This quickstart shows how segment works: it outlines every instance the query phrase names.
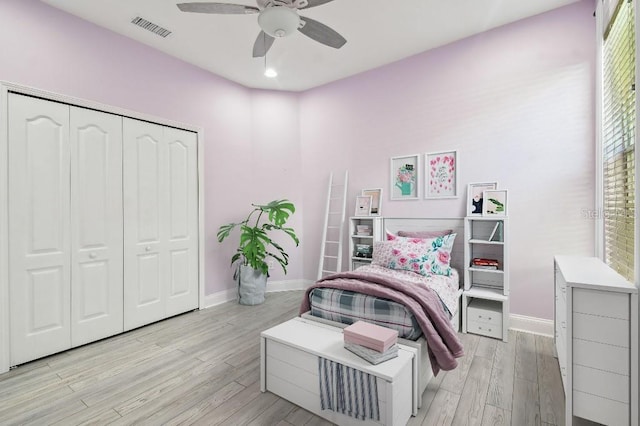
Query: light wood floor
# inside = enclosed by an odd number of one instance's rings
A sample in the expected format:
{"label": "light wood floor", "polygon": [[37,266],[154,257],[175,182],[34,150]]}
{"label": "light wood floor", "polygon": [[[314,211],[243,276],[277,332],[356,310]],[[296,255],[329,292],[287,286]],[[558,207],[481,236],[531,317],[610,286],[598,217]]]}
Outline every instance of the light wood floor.
{"label": "light wood floor", "polygon": [[[89,424],[123,424],[282,425],[329,425],[326,421],[270,393],[261,393],[259,389],[259,332],[296,315],[302,292],[269,293],[265,304],[251,308],[231,302],[211,309],[189,313],[118,336],[23,365],[0,376],[0,424],[57,424],[66,425]],[[490,425],[562,425],[564,401],[557,362],[552,356],[552,339],[524,333],[512,333],[508,343],[472,335],[461,335],[467,353],[456,370],[437,375],[423,395],[423,407],[409,425],[458,425],[467,424]]]}

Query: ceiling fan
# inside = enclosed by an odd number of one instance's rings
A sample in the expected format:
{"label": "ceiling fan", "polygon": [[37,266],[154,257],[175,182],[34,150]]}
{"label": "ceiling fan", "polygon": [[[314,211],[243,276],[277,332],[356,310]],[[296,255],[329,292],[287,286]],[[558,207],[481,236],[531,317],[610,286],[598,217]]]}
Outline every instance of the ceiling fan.
{"label": "ceiling fan", "polygon": [[339,49],[346,43],[346,39],[329,27],[313,19],[299,15],[298,11],[324,4],[334,0],[256,0],[258,7],[234,4],[211,2],[194,2],[177,4],[178,9],[184,12],[211,14],[258,14],[258,24],[262,27],[253,47],[253,57],[263,57],[271,47],[276,38],[286,37],[297,30],[308,37],[327,46]]}

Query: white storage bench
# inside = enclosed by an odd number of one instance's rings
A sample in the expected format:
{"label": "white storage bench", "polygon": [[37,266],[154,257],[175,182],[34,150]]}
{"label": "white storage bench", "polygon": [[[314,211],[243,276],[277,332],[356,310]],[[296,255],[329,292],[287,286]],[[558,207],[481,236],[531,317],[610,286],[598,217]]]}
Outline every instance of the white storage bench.
{"label": "white storage bench", "polygon": [[[261,390],[271,392],[313,413],[339,425],[405,425],[417,408],[416,349],[400,345],[398,357],[376,365],[372,365],[344,348],[342,329],[294,318],[261,333]],[[377,382],[380,417],[380,422],[370,420],[364,421],[328,410],[321,410],[320,403],[318,369],[318,356],[376,376]]]}

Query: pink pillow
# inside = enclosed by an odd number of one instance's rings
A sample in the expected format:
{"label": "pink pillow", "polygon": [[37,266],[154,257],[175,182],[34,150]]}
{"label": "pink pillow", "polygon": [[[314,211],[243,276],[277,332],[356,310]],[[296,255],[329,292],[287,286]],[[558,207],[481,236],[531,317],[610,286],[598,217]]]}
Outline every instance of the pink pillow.
{"label": "pink pillow", "polygon": [[450,230],[426,231],[398,231],[398,236],[402,237],[417,238],[429,239],[433,238],[442,237],[453,233],[453,230],[449,229]]}
{"label": "pink pillow", "polygon": [[450,264],[451,252],[456,234],[450,234],[443,237],[428,239],[397,237],[392,240],[374,242],[374,246],[372,264],[378,265],[391,269],[412,271],[422,275],[435,274],[449,276],[451,275],[451,269]]}

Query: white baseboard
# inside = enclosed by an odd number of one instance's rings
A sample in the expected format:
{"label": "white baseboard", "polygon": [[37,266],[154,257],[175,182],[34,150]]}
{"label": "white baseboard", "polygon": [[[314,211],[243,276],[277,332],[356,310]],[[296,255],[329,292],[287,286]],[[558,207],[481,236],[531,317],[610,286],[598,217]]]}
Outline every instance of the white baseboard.
{"label": "white baseboard", "polygon": [[206,309],[215,306],[237,299],[237,289],[233,288],[213,293],[205,296],[205,299],[203,304],[202,309]]}
{"label": "white baseboard", "polygon": [[521,331],[550,337],[554,337],[554,324],[553,320],[544,319],[514,314],[510,314],[510,329],[517,331]]}
{"label": "white baseboard", "polygon": [[[315,281],[310,280],[284,280],[280,281],[267,281],[266,293],[289,291],[300,290],[304,290]],[[212,307],[231,301],[237,300],[237,289],[233,288],[213,293],[205,296],[204,302],[201,306],[201,309],[206,309]]]}

